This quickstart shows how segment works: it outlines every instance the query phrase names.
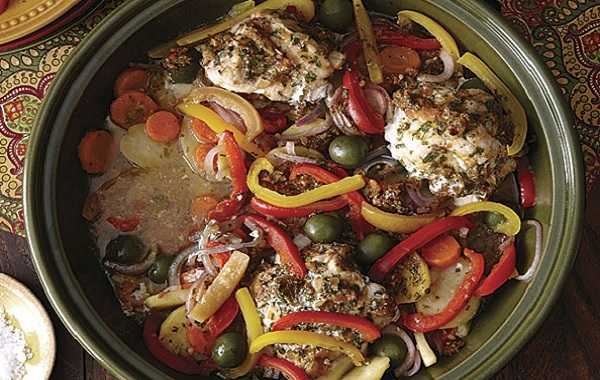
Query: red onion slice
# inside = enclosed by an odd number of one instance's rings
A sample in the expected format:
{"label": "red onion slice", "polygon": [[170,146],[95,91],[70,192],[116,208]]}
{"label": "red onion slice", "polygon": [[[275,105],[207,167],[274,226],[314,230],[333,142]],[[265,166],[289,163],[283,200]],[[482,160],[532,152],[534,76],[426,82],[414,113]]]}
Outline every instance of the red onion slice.
{"label": "red onion slice", "polygon": [[171,264],[168,271],[168,283],[170,287],[177,286],[181,286],[180,279],[180,274],[181,268],[185,260],[187,260],[190,256],[192,254],[198,250],[197,245],[193,245],[181,251],[175,258]]}
{"label": "red onion slice", "polygon": [[396,377],[400,377],[405,375],[410,368],[414,365],[415,359],[418,354],[414,343],[408,334],[402,329],[397,326],[393,325],[389,325],[381,331],[382,333],[395,335],[401,338],[404,342],[407,348],[407,354],[403,363],[398,367],[394,371]]}
{"label": "red onion slice", "polygon": [[444,65],[444,69],[442,73],[437,75],[429,74],[423,74],[419,75],[417,79],[420,81],[437,83],[446,81],[450,79],[454,75],[455,69],[455,63],[453,57],[443,49],[440,52],[439,57],[442,61]]}
{"label": "red onion slice", "polygon": [[417,373],[421,368],[422,362],[421,356],[419,352],[416,352],[415,357],[415,359],[412,368],[406,372],[404,376],[410,377]]}
{"label": "red onion slice", "polygon": [[536,220],[527,220],[526,224],[530,226],[534,226],[536,234],[535,245],[535,252],[533,261],[528,270],[523,275],[519,275],[513,278],[520,281],[529,282],[533,277],[537,271],[539,264],[541,260],[543,244],[543,230],[542,226],[540,222]]}
{"label": "red onion slice", "polygon": [[104,261],[104,266],[109,269],[123,274],[130,275],[139,275],[146,272],[152,265],[156,259],[157,253],[155,250],[151,250],[143,261],[138,263],[127,265],[122,264],[109,261]]}
{"label": "red onion slice", "polygon": [[199,300],[201,300],[207,288],[207,284],[206,284],[208,277],[208,273],[205,272],[191,287],[185,306],[186,308],[186,314],[190,313]]}
{"label": "red onion slice", "polygon": [[209,102],[210,108],[214,110],[224,121],[234,126],[242,132],[245,133],[247,129],[244,121],[241,116],[237,113],[231,110],[225,108],[216,102]]}
{"label": "red onion slice", "polygon": [[301,125],[297,123],[291,126],[281,133],[281,138],[285,140],[295,140],[299,139],[303,137],[314,136],[326,132],[331,126],[331,120],[328,116],[326,119],[317,118],[311,122],[306,124]]}
{"label": "red onion slice", "polygon": [[391,102],[391,99],[387,91],[382,87],[373,83],[369,83],[369,84],[365,86],[364,91],[366,97],[369,103],[374,110],[376,112],[382,115],[385,115]]}
{"label": "red onion slice", "polygon": [[348,135],[363,135],[360,131],[355,125],[351,119],[341,110],[337,110],[335,111],[331,111],[331,116],[333,121],[336,126],[343,134]]}
{"label": "red onion slice", "polygon": [[217,182],[217,174],[215,171],[215,158],[219,155],[220,151],[220,146],[217,145],[210,150],[207,154],[204,160],[204,170],[206,174],[207,179],[213,182]]}
{"label": "red onion slice", "polygon": [[319,104],[318,106],[296,121],[296,125],[300,126],[308,124],[314,121],[323,115],[323,110],[322,108]]}

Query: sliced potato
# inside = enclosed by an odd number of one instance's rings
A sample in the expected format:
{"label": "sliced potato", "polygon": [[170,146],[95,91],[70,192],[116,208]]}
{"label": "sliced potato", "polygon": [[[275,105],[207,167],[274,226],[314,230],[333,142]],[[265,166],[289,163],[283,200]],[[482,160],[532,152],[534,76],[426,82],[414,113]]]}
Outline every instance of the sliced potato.
{"label": "sliced potato", "polygon": [[159,143],[153,140],[146,134],[144,124],[139,124],[130,127],[126,134],[122,137],[120,144],[121,153],[130,161],[139,167],[146,168],[158,167],[167,164],[175,151],[173,144],[165,144]]}
{"label": "sliced potato", "polygon": [[453,320],[449,322],[445,325],[441,327],[445,329],[458,327],[466,324],[474,318],[479,308],[481,301],[480,297],[472,296],[468,302],[462,310]]}
{"label": "sliced potato", "polygon": [[354,367],[351,359],[347,356],[343,356],[332,364],[332,366],[326,374],[316,379],[318,380],[339,380]]}
{"label": "sliced potato", "polygon": [[159,310],[171,308],[179,306],[184,304],[187,300],[189,295],[190,289],[183,289],[173,290],[165,293],[161,293],[148,297],[145,301],[145,305],[150,308],[155,310]]}
{"label": "sliced potato", "polygon": [[461,258],[457,263],[449,267],[442,269],[433,268],[430,270],[431,276],[431,285],[429,293],[419,299],[416,303],[416,310],[421,313],[427,315],[439,314],[447,305],[454,295],[456,290],[460,286],[464,279],[466,274],[471,270],[471,264],[467,259]]}
{"label": "sliced potato", "polygon": [[398,265],[393,276],[394,283],[391,285],[395,293],[394,296],[397,303],[401,304],[414,303],[426,294],[431,284],[431,280],[429,268],[427,264],[417,252],[411,254]]}
{"label": "sliced potato", "polygon": [[425,367],[429,367],[433,365],[437,362],[437,357],[431,348],[425,337],[423,333],[415,333],[414,336],[415,336],[416,346],[418,351],[421,356],[423,363]]}
{"label": "sliced potato", "polygon": [[390,366],[390,360],[388,357],[379,356],[369,359],[369,364],[359,367],[355,368],[342,378],[342,380],[380,380]]}
{"label": "sliced potato", "polygon": [[187,336],[187,330],[189,326],[189,322],[186,317],[186,310],[185,306],[182,306],[170,313],[161,326],[159,334],[159,338],[161,342],[168,350],[177,355],[185,356],[189,356],[191,352],[189,342]]}

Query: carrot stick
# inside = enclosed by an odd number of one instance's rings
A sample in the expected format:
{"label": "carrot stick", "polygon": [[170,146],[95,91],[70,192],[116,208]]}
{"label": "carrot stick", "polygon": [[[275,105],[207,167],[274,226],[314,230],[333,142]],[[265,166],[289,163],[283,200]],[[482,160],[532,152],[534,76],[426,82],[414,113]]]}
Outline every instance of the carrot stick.
{"label": "carrot stick", "polygon": [[442,236],[433,241],[421,249],[421,256],[431,266],[443,268],[447,267],[456,263],[460,257],[462,249],[460,245],[456,239],[450,235],[442,235]]}
{"label": "carrot stick", "polygon": [[192,131],[194,135],[197,139],[207,143],[218,144],[218,138],[216,134],[204,121],[197,119],[192,119]]}
{"label": "carrot stick", "polygon": [[114,141],[112,136],[108,131],[102,130],[87,132],[79,146],[79,156],[82,167],[87,173],[94,174],[102,173],[106,170],[114,152]]}
{"label": "carrot stick", "polygon": [[149,76],[147,72],[143,69],[139,68],[129,68],[121,73],[118,77],[115,83],[114,88],[115,97],[119,97],[128,92],[133,91],[145,91],[148,86]]}
{"label": "carrot stick", "polygon": [[179,135],[181,130],[181,126],[178,118],[173,113],[166,111],[160,111],[151,115],[147,120],[145,124],[145,130],[148,136],[153,140],[162,143],[167,143],[176,139]]}
{"label": "carrot stick", "polygon": [[201,169],[204,167],[204,161],[208,153],[214,146],[215,145],[209,144],[199,144],[196,149],[194,153],[194,157],[197,167]]}
{"label": "carrot stick", "polygon": [[110,109],[111,120],[121,127],[125,129],[137,124],[144,123],[148,118],[152,114],[159,108],[154,101],[144,93],[137,91],[131,91],[122,95],[112,102]]}

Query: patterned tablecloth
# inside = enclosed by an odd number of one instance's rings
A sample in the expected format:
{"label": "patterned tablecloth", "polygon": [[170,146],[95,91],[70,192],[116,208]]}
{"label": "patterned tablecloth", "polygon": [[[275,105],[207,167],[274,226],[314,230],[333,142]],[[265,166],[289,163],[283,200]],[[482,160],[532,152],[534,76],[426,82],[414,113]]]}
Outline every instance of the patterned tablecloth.
{"label": "patterned tablecloth", "polygon": [[[545,61],[569,102],[576,116],[575,127],[579,135],[585,159],[588,190],[600,173],[600,0],[502,0],[502,13],[535,47]],[[0,53],[0,228],[22,236],[25,232],[22,204],[22,185],[24,162],[29,137],[35,116],[47,91],[60,66],[87,33],[124,0],[110,0],[93,5],[92,9],[57,33],[36,42]]]}

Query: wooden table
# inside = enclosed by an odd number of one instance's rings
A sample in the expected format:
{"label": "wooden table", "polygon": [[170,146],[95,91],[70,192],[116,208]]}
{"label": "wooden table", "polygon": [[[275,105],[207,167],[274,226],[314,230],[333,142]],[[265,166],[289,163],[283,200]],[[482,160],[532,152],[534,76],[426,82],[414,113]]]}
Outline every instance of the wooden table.
{"label": "wooden table", "polygon": [[[600,316],[600,219],[600,181],[598,181],[588,198],[584,233],[578,258],[559,300],[548,318],[534,337],[525,347],[495,378],[499,380],[532,379],[600,379]],[[53,378],[64,380],[90,380],[113,379],[110,375],[90,357],[70,335],[63,326],[45,298],[31,261],[26,240],[0,231],[0,271],[13,276],[26,284],[44,303],[54,322],[58,349]]]}

